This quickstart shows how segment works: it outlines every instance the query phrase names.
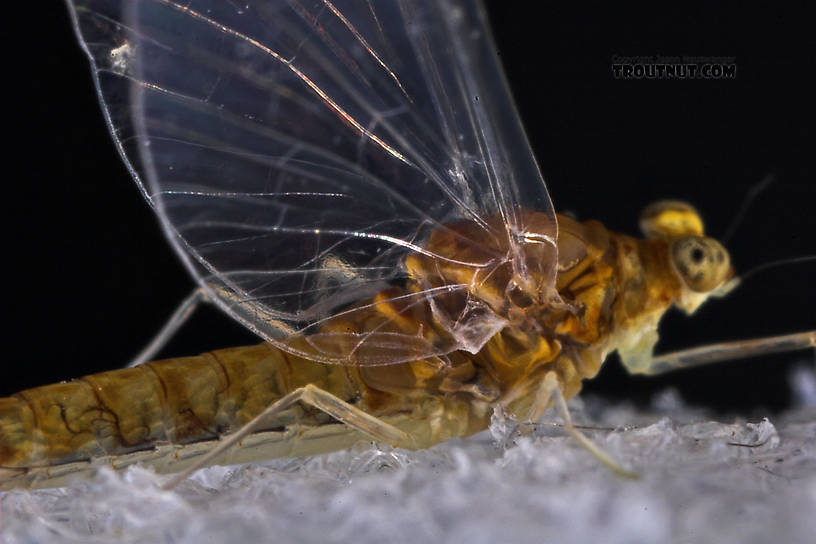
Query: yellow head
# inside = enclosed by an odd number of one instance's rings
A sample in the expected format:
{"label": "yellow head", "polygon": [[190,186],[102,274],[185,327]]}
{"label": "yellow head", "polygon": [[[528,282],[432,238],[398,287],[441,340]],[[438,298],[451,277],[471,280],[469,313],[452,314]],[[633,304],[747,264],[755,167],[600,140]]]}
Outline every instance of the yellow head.
{"label": "yellow head", "polygon": [[721,296],[736,286],[736,279],[729,281],[733,275],[728,252],[718,241],[705,235],[702,219],[693,207],[683,202],[666,200],[651,204],[641,214],[640,225],[646,240],[637,240],[621,235],[616,235],[619,259],[617,270],[620,288],[614,311],[615,332],[607,345],[607,351],[617,349],[625,366],[633,373],[648,372],[651,364],[653,348],[657,341],[657,324],[665,311],[672,305],[692,314],[709,296]]}
{"label": "yellow head", "polygon": [[681,290],[674,304],[691,314],[708,296],[723,294],[733,287],[728,281],[733,275],[729,254],[719,241],[704,235],[703,222],[698,212],[691,205],[678,201],[666,200],[656,202],[648,206],[641,214],[640,223],[641,230],[648,239],[663,239],[668,245],[668,258],[671,269],[680,281]]}

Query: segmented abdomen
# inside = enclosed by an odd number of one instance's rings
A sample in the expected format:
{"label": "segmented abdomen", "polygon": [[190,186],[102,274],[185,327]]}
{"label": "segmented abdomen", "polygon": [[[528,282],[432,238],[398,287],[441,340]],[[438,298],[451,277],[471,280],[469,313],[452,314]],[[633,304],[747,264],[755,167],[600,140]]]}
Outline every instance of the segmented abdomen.
{"label": "segmented abdomen", "polygon": [[[344,368],[301,360],[289,361],[292,357],[267,344],[214,351],[197,356],[152,362],[133,368],[99,373],[71,381],[30,389],[0,400],[0,467],[6,468],[51,465],[126,453],[165,443],[180,444],[211,439],[239,428],[281,396],[307,383],[312,383],[346,399],[354,393]],[[297,421],[318,424],[325,416],[319,413],[305,413],[302,407],[292,407],[263,428],[270,429],[287,426]]]}

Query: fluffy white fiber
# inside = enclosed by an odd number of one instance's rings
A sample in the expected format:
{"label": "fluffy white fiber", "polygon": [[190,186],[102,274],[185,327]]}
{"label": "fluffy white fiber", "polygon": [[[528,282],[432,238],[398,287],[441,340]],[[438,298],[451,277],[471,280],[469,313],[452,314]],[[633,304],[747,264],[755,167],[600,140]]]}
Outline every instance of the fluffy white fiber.
{"label": "fluffy white fiber", "polygon": [[[512,542],[560,543],[585,542],[611,544],[648,542],[707,543],[812,542],[816,531],[816,378],[811,370],[799,372],[794,383],[800,399],[798,409],[769,420],[720,422],[706,419],[668,393],[658,399],[649,414],[587,398],[570,405],[577,422],[615,429],[585,431],[608,452],[643,475],[636,482],[617,477],[602,466],[556,425],[543,425],[530,434],[521,434],[508,422],[496,417],[491,432],[418,452],[363,449],[304,459],[278,460],[258,465],[204,469],[171,493],[157,488],[163,478],[137,467],[120,474],[107,471],[63,489],[0,493],[0,540],[11,543],[104,542],[172,543],[263,542],[368,543],[405,542],[493,543]],[[559,421],[552,412],[545,415],[546,421]]]}

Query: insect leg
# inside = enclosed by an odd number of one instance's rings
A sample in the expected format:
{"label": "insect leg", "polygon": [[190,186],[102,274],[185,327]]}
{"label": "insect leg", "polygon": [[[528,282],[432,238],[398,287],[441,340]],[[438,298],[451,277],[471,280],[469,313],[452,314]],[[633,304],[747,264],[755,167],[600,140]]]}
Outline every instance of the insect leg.
{"label": "insect leg", "polygon": [[670,353],[654,357],[651,361],[630,371],[636,373],[651,375],[656,375],[671,371],[714,363],[726,360],[811,348],[816,347],[816,330],[785,335],[740,341],[719,343]]}
{"label": "insect leg", "polygon": [[134,367],[154,359],[155,355],[162,349],[178,330],[190,317],[200,304],[208,301],[207,295],[203,287],[198,287],[180,303],[174,312],[165,324],[148,344],[132,359],[124,366],[128,368]]}
{"label": "insect leg", "polygon": [[575,427],[573,423],[564,397],[561,391],[557,375],[553,372],[548,372],[545,376],[542,386],[542,392],[554,401],[556,409],[559,411],[564,421],[564,427],[568,434],[573,438],[604,465],[618,475],[627,478],[639,478],[639,474],[627,470],[588,438]]}
{"label": "insect leg", "polygon": [[389,424],[342,400],[334,395],[310,383],[293,391],[277,400],[235,433],[228,435],[211,451],[163,486],[164,489],[171,489],[191,475],[195,470],[210,465],[212,461],[252,433],[266,420],[296,403],[300,402],[318,409],[347,425],[369,436],[375,440],[394,445],[410,443],[410,436],[404,432]]}

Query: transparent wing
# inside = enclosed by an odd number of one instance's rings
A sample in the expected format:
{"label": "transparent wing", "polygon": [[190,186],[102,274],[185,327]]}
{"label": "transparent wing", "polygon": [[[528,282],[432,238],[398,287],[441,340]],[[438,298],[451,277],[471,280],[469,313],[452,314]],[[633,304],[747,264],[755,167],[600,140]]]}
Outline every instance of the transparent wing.
{"label": "transparent wing", "polygon": [[[185,0],[78,0],[69,2],[80,39],[92,62],[101,100],[122,155],[186,265],[225,311],[267,340],[287,350],[322,362],[346,364],[387,364],[447,353],[454,349],[476,350],[504,324],[496,309],[473,296],[473,285],[466,281],[417,288],[405,261],[411,253],[475,273],[508,262],[518,284],[542,277],[553,283],[556,228],[552,205],[522,129],[495,56],[480,4],[471,1],[327,0]],[[475,257],[467,259],[427,248],[431,233],[448,232]],[[414,331],[393,324],[407,314],[443,324],[450,334],[432,336],[421,326]],[[468,302],[453,315],[444,315],[438,296],[459,292]],[[546,247],[548,258],[532,262],[528,248]],[[542,213],[533,223],[519,204]]]}

